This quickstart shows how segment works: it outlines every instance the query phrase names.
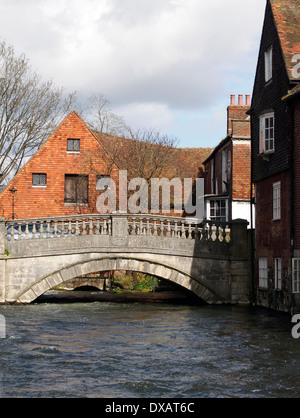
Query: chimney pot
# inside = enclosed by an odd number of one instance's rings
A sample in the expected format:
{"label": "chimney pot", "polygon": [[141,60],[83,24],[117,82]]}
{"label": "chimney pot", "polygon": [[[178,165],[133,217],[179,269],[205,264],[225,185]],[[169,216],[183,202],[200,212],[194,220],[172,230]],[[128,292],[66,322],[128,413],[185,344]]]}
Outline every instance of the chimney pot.
{"label": "chimney pot", "polygon": [[238,103],[241,107],[243,104],[243,95],[239,95],[238,98]]}
{"label": "chimney pot", "polygon": [[246,95],[246,105],[249,106],[250,106],[250,95]]}
{"label": "chimney pot", "polygon": [[235,104],[235,95],[231,95],[231,106],[234,106]]}

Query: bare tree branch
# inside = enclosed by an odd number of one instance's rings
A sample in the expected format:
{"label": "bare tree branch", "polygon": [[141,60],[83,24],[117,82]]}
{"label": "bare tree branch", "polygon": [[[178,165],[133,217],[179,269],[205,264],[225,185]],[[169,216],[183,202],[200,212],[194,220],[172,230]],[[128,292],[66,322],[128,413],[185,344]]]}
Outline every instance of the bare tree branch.
{"label": "bare tree branch", "polygon": [[5,78],[0,80],[0,171],[2,175],[2,181],[8,180],[20,170],[27,159],[33,155],[40,147],[70,110],[72,105],[75,100],[75,94],[68,95],[64,100],[63,95],[63,90],[58,88],[50,81],[46,82],[42,82],[39,76],[33,72],[25,56],[16,57],[12,46],[8,46],[5,42],[0,42],[0,54],[5,64]]}

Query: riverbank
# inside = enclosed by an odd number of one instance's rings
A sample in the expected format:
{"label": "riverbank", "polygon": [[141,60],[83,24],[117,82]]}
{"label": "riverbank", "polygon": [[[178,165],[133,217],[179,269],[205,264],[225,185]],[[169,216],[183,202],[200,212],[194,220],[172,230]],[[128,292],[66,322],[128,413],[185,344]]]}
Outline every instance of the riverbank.
{"label": "riverbank", "polygon": [[82,303],[101,302],[124,303],[156,303],[189,304],[199,304],[198,300],[193,297],[181,292],[175,291],[151,292],[130,291],[117,293],[112,291],[72,291],[60,290],[58,291],[49,291],[37,299],[35,303]]}

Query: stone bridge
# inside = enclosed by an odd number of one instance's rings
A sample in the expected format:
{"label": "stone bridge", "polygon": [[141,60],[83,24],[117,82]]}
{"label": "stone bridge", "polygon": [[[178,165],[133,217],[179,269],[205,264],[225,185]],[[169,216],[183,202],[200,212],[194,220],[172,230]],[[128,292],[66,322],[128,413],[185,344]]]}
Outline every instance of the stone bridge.
{"label": "stone bridge", "polygon": [[249,260],[247,221],[237,220],[227,224],[205,221],[198,225],[193,218],[177,218],[148,215],[130,215],[117,213],[112,215],[80,215],[65,217],[5,221],[0,217],[0,304],[26,304],[34,301],[45,292],[73,278],[96,272],[123,270],[135,271],[150,274],[177,284],[197,295],[201,300],[209,304],[225,304],[250,303],[250,293]]}

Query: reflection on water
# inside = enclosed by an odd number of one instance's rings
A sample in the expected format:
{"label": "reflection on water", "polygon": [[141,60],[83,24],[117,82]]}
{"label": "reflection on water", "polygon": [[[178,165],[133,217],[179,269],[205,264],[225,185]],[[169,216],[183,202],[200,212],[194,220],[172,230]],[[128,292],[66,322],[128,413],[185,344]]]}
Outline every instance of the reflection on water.
{"label": "reflection on water", "polygon": [[137,397],[157,397],[161,398],[180,397],[300,397],[300,372],[299,368],[300,340],[294,340],[291,335],[292,325],[288,316],[243,308],[163,304],[127,303],[94,302],[88,304],[84,303],[36,304],[28,306],[0,306],[0,314],[5,315],[7,328],[6,339],[0,339],[0,397]]}

